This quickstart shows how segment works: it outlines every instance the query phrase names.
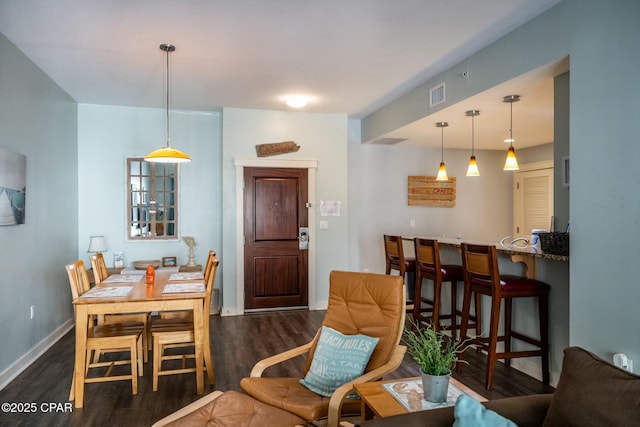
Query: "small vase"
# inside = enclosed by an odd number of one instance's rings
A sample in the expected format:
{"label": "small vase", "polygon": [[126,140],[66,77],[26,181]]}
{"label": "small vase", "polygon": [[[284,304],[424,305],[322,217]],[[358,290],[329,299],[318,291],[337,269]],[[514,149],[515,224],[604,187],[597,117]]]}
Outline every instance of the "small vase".
{"label": "small vase", "polygon": [[442,403],[447,401],[448,388],[449,384],[450,372],[445,375],[431,375],[421,372],[424,394],[424,399],[429,402]]}

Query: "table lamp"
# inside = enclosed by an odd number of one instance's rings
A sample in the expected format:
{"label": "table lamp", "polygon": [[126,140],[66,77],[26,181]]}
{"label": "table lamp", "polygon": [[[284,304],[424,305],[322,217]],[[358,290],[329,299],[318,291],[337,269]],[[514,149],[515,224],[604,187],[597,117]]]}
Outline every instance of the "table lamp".
{"label": "table lamp", "polygon": [[107,249],[104,236],[90,236],[90,243],[87,252],[92,253],[96,253],[103,252],[107,251]]}

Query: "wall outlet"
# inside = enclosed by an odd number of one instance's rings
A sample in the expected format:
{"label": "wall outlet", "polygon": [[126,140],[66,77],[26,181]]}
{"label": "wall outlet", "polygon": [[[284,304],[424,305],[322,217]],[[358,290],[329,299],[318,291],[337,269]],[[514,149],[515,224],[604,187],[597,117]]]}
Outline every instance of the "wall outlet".
{"label": "wall outlet", "polygon": [[35,305],[31,305],[30,308],[30,319],[34,319],[35,315]]}

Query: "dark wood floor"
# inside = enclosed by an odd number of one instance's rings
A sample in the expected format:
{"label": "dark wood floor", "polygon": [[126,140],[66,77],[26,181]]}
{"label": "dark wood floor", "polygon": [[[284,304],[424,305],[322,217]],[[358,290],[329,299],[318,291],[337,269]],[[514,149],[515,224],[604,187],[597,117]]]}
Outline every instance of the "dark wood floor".
{"label": "dark wood floor", "polygon": [[[0,392],[0,402],[35,404],[35,413],[0,413],[0,426],[149,426],[159,419],[197,399],[194,374],[168,376],[160,379],[159,391],[152,392],[151,363],[146,363],[144,376],[139,379],[138,395],[132,396],[130,382],[124,381],[90,384],[86,386],[84,409],[66,408],[73,367],[75,337],[73,329],[12,382]],[[211,337],[216,377],[216,385],[206,384],[206,392],[216,390],[239,390],[240,379],[248,375],[255,362],[265,357],[310,341],[317,330],[324,316],[324,311],[287,311],[228,317],[211,316]],[[470,349],[465,356],[470,365],[452,375],[479,393],[490,399],[511,396],[550,392],[551,388],[520,372],[498,364],[492,392],[486,392],[483,385],[485,358]],[[302,362],[300,358],[269,370],[267,374],[273,376],[297,376]],[[390,378],[417,376],[418,370],[414,363],[407,357],[401,367]]]}

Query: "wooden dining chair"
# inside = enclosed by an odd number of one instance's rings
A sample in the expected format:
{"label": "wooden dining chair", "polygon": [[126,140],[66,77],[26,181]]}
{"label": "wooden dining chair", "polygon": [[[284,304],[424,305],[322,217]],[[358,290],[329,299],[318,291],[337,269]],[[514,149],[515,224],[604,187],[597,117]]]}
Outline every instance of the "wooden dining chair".
{"label": "wooden dining chair", "polygon": [[[194,325],[193,318],[161,318],[152,323],[151,330],[153,345],[153,391],[157,391],[160,376],[196,372],[196,367],[187,367],[186,360],[195,358],[195,351],[188,352],[165,354],[165,350],[176,348],[195,348]],[[206,295],[204,301],[203,331],[204,337],[204,363],[210,384],[215,384],[214,366],[211,352],[210,337],[210,305],[215,281],[215,277],[219,263],[214,251],[210,251],[205,270],[205,281]],[[170,362],[180,360],[180,368],[163,368],[163,362]]]}
{"label": "wooden dining chair", "polygon": [[[109,314],[98,316],[98,324],[106,324],[128,322],[141,322],[144,326],[144,332],[142,338],[144,363],[148,362],[148,353],[151,348],[150,327],[151,313],[128,313],[124,314]],[[102,253],[96,253],[89,256],[93,272],[95,284],[98,285],[108,278],[109,275],[104,257]],[[95,353],[94,357],[99,357],[99,352]]]}
{"label": "wooden dining chair", "polygon": [[[487,352],[487,361],[485,385],[488,391],[492,387],[495,365],[498,359],[503,359],[508,367],[512,358],[541,356],[542,364],[542,377],[544,385],[549,385],[549,346],[548,323],[548,303],[549,285],[536,279],[518,276],[500,274],[499,270],[496,247],[492,245],[480,245],[461,243],[465,291],[464,292],[463,312],[460,336],[460,340],[476,345]],[[536,298],[538,307],[539,339],[514,331],[511,325],[513,302],[515,298]],[[491,300],[490,326],[488,336],[468,338],[467,333],[469,326],[469,314],[472,294],[489,296]],[[529,350],[512,351],[511,343],[513,339],[517,339],[535,347]],[[500,336],[499,329],[501,306],[504,300],[504,333]],[[498,342],[504,342],[504,351],[498,351]],[[480,317],[478,312],[478,322]]]}
{"label": "wooden dining chair", "polygon": [[[405,280],[406,287],[408,293],[406,302],[408,311],[413,311],[413,307],[415,294],[415,277],[416,265],[415,258],[411,257],[405,257],[402,240],[402,236],[388,235],[384,235],[385,263],[386,265],[385,274],[390,275],[393,270],[398,271],[400,276]],[[410,275],[409,280],[404,279],[406,275]]]}
{"label": "wooden dining chair", "polygon": [[[138,377],[143,375],[142,338],[144,326],[141,322],[128,322],[97,325],[90,319],[88,326],[87,341],[81,345],[86,353],[86,363],[84,375],[84,383],[90,383],[110,381],[128,380],[132,381],[132,393],[137,395]],[[83,260],[78,260],[65,266],[68,276],[73,300],[77,299],[90,289],[88,277]],[[129,359],[108,360],[103,362],[92,360],[92,352],[120,352],[129,351]],[[130,365],[130,374],[112,375],[114,366]],[[103,376],[89,376],[94,368],[107,368]],[[74,372],[69,400],[74,400],[75,371]]]}
{"label": "wooden dining chair", "polygon": [[[175,318],[179,319],[192,320],[193,318],[193,312],[190,310],[178,310],[174,311],[167,311],[159,312],[159,317],[162,319],[171,319]],[[213,262],[212,262],[216,255],[216,253],[214,250],[210,250],[205,265],[204,276],[206,282],[206,278],[210,272],[213,267]]]}

